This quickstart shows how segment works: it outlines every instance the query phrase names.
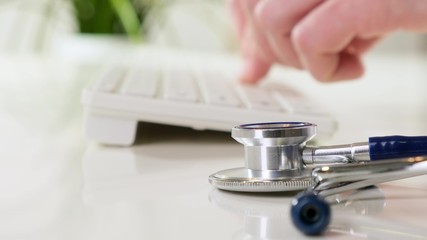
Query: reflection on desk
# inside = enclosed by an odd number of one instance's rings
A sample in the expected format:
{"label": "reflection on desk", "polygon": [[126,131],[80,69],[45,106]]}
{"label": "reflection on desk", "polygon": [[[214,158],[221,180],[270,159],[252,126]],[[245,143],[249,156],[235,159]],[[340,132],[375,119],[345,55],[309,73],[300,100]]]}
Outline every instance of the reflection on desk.
{"label": "reflection on desk", "polygon": [[[85,206],[92,214],[93,220],[102,218],[103,226],[108,226],[104,231],[97,231],[97,238],[108,238],[113,235],[126,232],[129,239],[228,239],[236,225],[241,225],[237,218],[231,218],[214,208],[207,199],[208,192],[211,187],[208,182],[207,177],[211,172],[216,171],[225,166],[234,166],[241,163],[241,155],[243,151],[238,143],[231,139],[229,134],[213,132],[200,132],[188,129],[162,126],[146,126],[145,130],[138,140],[138,145],[128,148],[118,148],[92,144],[88,148],[84,156],[83,163],[84,180],[83,199]],[[220,231],[214,226],[225,220],[229,223],[222,227]],[[161,141],[157,141],[159,136],[163,136]]]}
{"label": "reflection on desk", "polygon": [[[207,182],[207,177],[211,172],[226,166],[241,165],[243,148],[231,138],[229,133],[209,131],[198,131],[186,128],[152,124],[143,124],[139,127],[144,131],[140,135],[135,146],[131,147],[110,147],[96,144],[92,144],[86,151],[84,155],[83,164],[86,197],[90,194],[108,194],[102,199],[109,200],[117,198],[139,197],[146,198],[148,192],[153,196],[167,196],[172,193],[182,194],[188,191],[194,190],[194,187],[203,188]],[[116,191],[121,191],[126,194],[118,195]],[[132,188],[138,189],[143,191],[133,191]],[[191,180],[191,185],[187,182]],[[113,190],[112,192],[103,190]]]}
{"label": "reflection on desk", "polygon": [[[372,238],[387,237],[387,239],[424,239],[427,234],[427,230],[420,224],[416,227],[407,224],[396,216],[395,219],[381,219],[381,222],[372,218],[383,218],[380,216],[384,211],[384,215],[394,210],[387,206],[386,201],[394,201],[397,199],[386,200],[383,192],[380,188],[374,187],[368,188],[332,196],[336,203],[333,208],[335,216],[329,228],[325,234],[325,237],[340,236],[350,236],[368,238]],[[210,192],[209,198],[211,203],[216,206],[227,211],[240,215],[244,218],[244,225],[242,230],[236,232],[233,239],[282,239],[286,236],[295,231],[290,220],[290,206],[293,193],[288,193],[256,194],[227,192],[215,189]],[[403,201],[413,198],[425,198],[427,195],[424,191],[413,189],[407,192],[407,196],[401,199]],[[402,192],[402,189],[398,187],[386,187],[387,191],[394,192]]]}

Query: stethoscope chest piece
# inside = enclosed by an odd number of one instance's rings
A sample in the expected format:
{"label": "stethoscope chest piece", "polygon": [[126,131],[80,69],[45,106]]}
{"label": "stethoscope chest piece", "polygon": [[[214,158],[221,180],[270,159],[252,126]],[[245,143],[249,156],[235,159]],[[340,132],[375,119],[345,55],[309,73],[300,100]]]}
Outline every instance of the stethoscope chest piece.
{"label": "stethoscope chest piece", "polygon": [[241,168],[237,168],[225,170],[216,173],[209,176],[209,182],[216,187],[223,190],[249,192],[272,192],[302,190],[312,186],[314,183],[311,174],[311,169],[307,169],[302,159],[301,151],[307,141],[313,138],[316,133],[316,125],[310,123],[300,122],[277,122],[275,123],[261,123],[240,125],[232,129],[232,136],[235,140],[244,145],[245,153],[245,166]]}

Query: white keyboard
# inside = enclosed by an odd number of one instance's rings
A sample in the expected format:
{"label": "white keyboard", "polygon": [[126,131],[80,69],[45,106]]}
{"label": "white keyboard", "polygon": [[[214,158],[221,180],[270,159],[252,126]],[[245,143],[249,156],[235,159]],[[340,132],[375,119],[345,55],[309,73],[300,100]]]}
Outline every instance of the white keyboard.
{"label": "white keyboard", "polygon": [[130,63],[116,63],[105,66],[95,81],[83,91],[82,100],[85,110],[85,133],[88,138],[105,144],[122,145],[131,145],[135,139],[137,125],[140,121],[188,127],[200,130],[206,129],[224,131],[229,131],[234,126],[246,123],[288,121],[305,121],[317,124],[320,137],[332,134],[336,128],[334,119],[315,104],[301,94],[277,81],[270,79],[265,80],[259,85],[244,85],[237,82],[236,77],[238,66],[235,60],[227,57],[211,57],[169,50],[167,51],[146,51],[138,54],[138,60],[134,60]]}

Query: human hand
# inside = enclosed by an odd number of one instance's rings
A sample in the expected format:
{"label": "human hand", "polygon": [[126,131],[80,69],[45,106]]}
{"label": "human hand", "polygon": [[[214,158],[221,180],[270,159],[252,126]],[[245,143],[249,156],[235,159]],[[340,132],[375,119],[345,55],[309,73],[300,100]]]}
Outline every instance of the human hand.
{"label": "human hand", "polygon": [[322,0],[229,0],[229,6],[233,15],[244,61],[241,77],[242,82],[255,83],[267,74],[271,66],[276,63],[308,70],[316,80],[327,82],[358,78],[364,73],[361,56],[379,39],[391,32],[398,30],[422,32],[427,30],[427,0],[421,0]]}

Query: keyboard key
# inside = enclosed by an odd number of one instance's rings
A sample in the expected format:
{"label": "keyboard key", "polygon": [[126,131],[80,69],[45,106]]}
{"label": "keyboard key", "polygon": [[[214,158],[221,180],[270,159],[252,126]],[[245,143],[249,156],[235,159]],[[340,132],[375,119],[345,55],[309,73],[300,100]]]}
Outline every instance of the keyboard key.
{"label": "keyboard key", "polygon": [[170,100],[174,100],[194,102],[198,101],[198,96],[192,73],[191,72],[177,69],[170,70],[164,73],[164,98]]}
{"label": "keyboard key", "polygon": [[290,113],[294,112],[294,105],[292,103],[288,98],[284,97],[284,95],[276,91],[271,91],[272,93],[272,97],[276,99],[276,100],[286,111]]}
{"label": "keyboard key", "polygon": [[285,110],[276,101],[272,96],[270,92],[257,86],[245,85],[239,85],[238,88],[243,96],[242,97],[246,100],[246,104],[247,102],[249,108],[254,109],[261,110],[274,111],[278,111]]}
{"label": "keyboard key", "polygon": [[114,92],[118,86],[123,77],[125,72],[123,68],[119,67],[111,67],[107,69],[106,69],[101,76],[98,83],[97,82],[96,87],[99,91],[104,92]]}
{"label": "keyboard key", "polygon": [[223,78],[227,77],[217,73],[205,72],[200,75],[200,81],[201,89],[204,95],[206,103],[214,105],[228,106],[233,107],[240,107],[241,103],[238,97],[231,87],[229,82]]}
{"label": "keyboard key", "polygon": [[146,68],[142,67],[137,69],[126,78],[125,82],[122,87],[122,93],[130,95],[134,95],[153,98],[157,94],[160,78],[158,70],[151,68],[146,67]]}
{"label": "keyboard key", "polygon": [[299,113],[312,114],[323,114],[325,110],[323,110],[317,106],[312,102],[310,102],[305,98],[302,96],[289,91],[273,91],[273,95],[283,106],[288,108],[289,112]]}

